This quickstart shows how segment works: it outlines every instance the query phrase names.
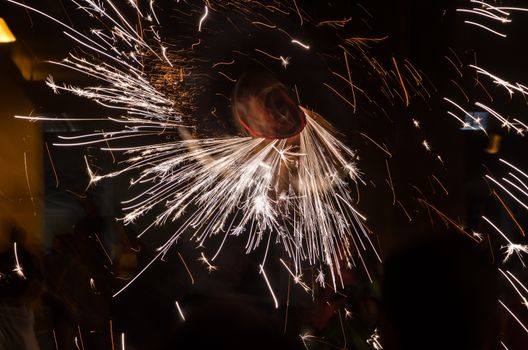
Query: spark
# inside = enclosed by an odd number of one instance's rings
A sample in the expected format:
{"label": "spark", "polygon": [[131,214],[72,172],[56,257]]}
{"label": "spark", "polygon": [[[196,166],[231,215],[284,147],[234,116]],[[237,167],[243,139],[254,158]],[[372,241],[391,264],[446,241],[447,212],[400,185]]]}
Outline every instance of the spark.
{"label": "spark", "polygon": [[401,74],[400,73],[397,62],[395,58],[396,57],[392,57],[392,61],[395,67],[401,86],[405,96],[405,105],[408,106],[409,106],[410,102],[408,93],[406,88]]}
{"label": "spark", "polygon": [[270,283],[262,265],[259,265],[260,271],[260,272],[263,276],[269,290],[273,299],[275,306],[275,307],[277,310],[279,306],[278,301],[276,297],[272,287]]}
{"label": "spark", "polygon": [[528,174],[527,174],[521,170],[517,167],[508,162],[501,158],[499,158],[499,161],[507,165],[522,175],[528,179]]}
{"label": "spark", "polygon": [[102,249],[105,255],[109,261],[112,266],[113,264],[113,262],[111,258],[99,237],[95,232],[94,235],[98,243]]}
{"label": "spark", "polygon": [[510,95],[510,97],[514,95],[515,92],[521,93],[524,96],[528,94],[528,88],[522,84],[518,83],[513,84],[493,74],[478,66],[474,65],[470,65],[468,66],[476,70],[477,74],[481,74],[487,76],[492,79],[495,84],[502,87],[507,90]]}
{"label": "spark", "polygon": [[205,9],[204,14],[200,19],[198,27],[198,32],[201,32],[202,26],[202,25],[204,21],[207,17],[209,12],[207,6],[205,6]]}
{"label": "spark", "polygon": [[304,345],[306,349],[309,349],[306,343],[306,340],[310,340],[317,337],[307,332],[303,333],[305,334],[299,334],[299,336]]}
{"label": "spark", "polygon": [[[311,290],[306,283],[302,281],[302,275],[300,274],[294,274],[293,272],[284,261],[283,259],[279,259],[280,261],[292,277],[295,284],[299,284],[307,293]],[[319,270],[319,273],[317,278],[317,282],[321,283],[319,279],[323,278],[323,287],[324,285],[324,274],[322,270]]]}
{"label": "spark", "polygon": [[392,155],[388,149],[385,145],[386,144],[381,145],[377,142],[367,135],[363,133],[360,133],[360,135],[370,141],[376,146],[389,156],[389,158],[392,158]]}
{"label": "spark", "polygon": [[300,19],[300,24],[302,27],[303,23],[303,18],[301,14],[300,10],[297,4],[296,0],[293,0],[294,5],[296,9],[298,15]]}
{"label": "spark", "polygon": [[[381,261],[363,221],[367,219],[351,204],[360,201],[351,189],[364,183],[358,165],[358,155],[328,130],[322,116],[301,106],[307,125],[298,136],[298,145],[293,146],[284,140],[268,140],[247,137],[199,138],[182,136],[185,129],[198,129],[193,125],[194,115],[182,112],[194,97],[192,91],[187,91],[185,79],[193,74],[188,62],[198,62],[192,54],[196,44],[185,46],[185,53],[163,43],[155,25],[146,21],[159,23],[152,0],[140,10],[138,0],[128,0],[138,17],[128,21],[112,1],[103,2],[113,10],[107,13],[101,1],[79,0],[80,8],[103,25],[103,29],[94,28],[86,36],[49,15],[20,3],[9,0],[13,3],[41,14],[66,28],[65,35],[83,47],[62,60],[49,62],[85,75],[97,83],[92,86],[76,86],[56,82],[50,76],[46,83],[56,93],[67,92],[92,101],[111,111],[117,112],[120,117],[100,118],[79,118],[19,117],[31,120],[109,121],[120,127],[119,131],[100,131],[75,137],[61,137],[56,146],[97,146],[104,152],[121,152],[125,159],[114,172],[104,173],[92,169],[86,157],[85,161],[90,185],[124,174],[130,174],[131,196],[122,202],[125,215],[118,219],[128,226],[152,211],[154,218],[138,237],[159,226],[178,221],[175,232],[162,243],[155,257],[113,296],[119,295],[157,260],[162,258],[185,234],[200,247],[212,236],[223,235],[222,242],[212,260],[219,254],[225,241],[234,236],[243,235],[246,240],[246,254],[254,251],[264,242],[275,241],[282,246],[292,267],[290,272],[295,282],[308,288],[301,278],[302,263],[319,266],[318,283],[328,276],[335,287],[341,279],[340,265],[350,266],[357,257],[366,269],[365,254],[373,252]],[[356,109],[356,92],[362,93],[371,101],[366,92],[353,84],[347,45],[359,48],[366,62],[383,81],[382,89],[393,95],[385,76],[390,76],[377,60],[365,52],[369,44],[386,38],[357,38],[342,39],[348,78],[342,77],[350,85],[353,103],[329,84],[325,85]],[[413,82],[406,80],[393,57],[396,74],[390,79],[392,83],[401,85],[408,106]],[[171,138],[163,143],[137,146],[136,142],[160,134]],[[159,86],[159,74],[167,76],[174,91]],[[290,63],[290,56],[270,56],[286,68]],[[206,6],[198,24],[199,33],[209,13],[210,6]],[[210,272],[217,269],[202,252],[201,260]],[[287,35],[292,44],[310,51],[310,46]],[[225,61],[213,64],[212,68],[223,65],[236,67],[235,62],[226,57]],[[423,76],[415,68],[409,69],[405,64],[419,85]],[[388,147],[367,137],[390,157]],[[134,146],[115,147],[118,140],[133,142]],[[346,25],[350,19],[326,23],[340,27]],[[282,179],[290,179],[288,186],[281,187]],[[217,72],[231,81],[237,81],[225,73]],[[180,254],[193,284],[194,279]],[[295,3],[302,26],[303,18]],[[277,7],[272,7],[277,11],[288,14]],[[247,24],[257,22],[247,18]],[[261,273],[268,279],[261,266]]]}
{"label": "spark", "polygon": [[504,272],[503,270],[499,268],[499,271],[508,281],[520,297],[522,300],[522,304],[526,307],[528,308],[528,300],[522,293],[519,289],[514,282],[514,281],[518,283],[520,287],[522,287],[526,293],[528,293],[528,289],[509,271]]}
{"label": "spark", "polygon": [[110,337],[112,350],[115,350],[114,344],[114,340],[113,325],[113,321],[111,320],[109,321],[110,331]]}
{"label": "spark", "polygon": [[81,331],[79,324],[77,327],[78,328],[78,332],[81,346],[82,350],[84,350],[84,344]]}
{"label": "spark", "polygon": [[27,155],[25,151],[24,154],[24,165],[26,182],[28,189],[28,193],[30,197],[31,202],[34,202],[34,200],[30,184],[29,176],[28,172],[27,159]]}
{"label": "spark", "polygon": [[44,142],[50,164],[52,168],[52,170],[54,174],[56,184],[56,188],[60,187],[59,186],[59,180],[57,172],[52,158],[51,155],[47,142]]}
{"label": "spark", "polygon": [[500,300],[498,300],[499,302],[504,308],[517,322],[525,331],[527,333],[528,333],[528,329],[520,320],[504,303]]}
{"label": "spark", "polygon": [[94,279],[92,278],[90,278],[89,282],[90,284],[90,288],[91,286],[92,291],[96,292],[96,288]]}
{"label": "spark", "polygon": [[210,263],[206,256],[201,251],[201,259],[200,257],[199,261],[202,261],[207,267],[208,272],[210,273],[217,270],[218,268]]}
{"label": "spark", "polygon": [[55,350],[56,350],[60,349],[58,347],[58,343],[55,330],[53,328],[52,332],[55,346]]}
{"label": "spark", "polygon": [[480,27],[486,30],[499,36],[504,38],[508,36],[507,35],[496,31],[482,24],[471,21],[467,21],[467,20],[463,22],[465,23]]}
{"label": "spark", "polygon": [[310,46],[299,41],[300,40],[292,39],[291,42],[292,43],[300,46],[307,50],[311,49],[310,48]]}
{"label": "spark", "polygon": [[[480,130],[487,134],[481,123],[480,119],[477,118],[472,115],[459,105],[447,98],[445,96],[443,99],[456,107],[460,110],[474,122],[478,126]],[[463,127],[470,127],[470,125],[449,111],[448,114],[449,114],[453,116],[462,123]]]}
{"label": "spark", "polygon": [[125,333],[121,333],[121,350],[126,350],[125,337]]}
{"label": "spark", "polygon": [[282,66],[286,69],[290,62],[291,57],[287,57],[279,56],[279,57],[281,61]]}
{"label": "spark", "polygon": [[477,242],[482,242],[483,240],[483,234],[478,232],[472,231],[473,238],[474,237],[479,241]]}
{"label": "spark", "polygon": [[456,9],[457,12],[464,12],[478,15],[493,19],[501,22],[502,23],[510,23],[511,19],[497,15],[489,11],[484,10],[480,9]]}
{"label": "spark", "polygon": [[515,244],[492,222],[484,216],[481,217],[489,224],[506,240],[508,244],[504,248],[506,249],[505,256],[503,260],[503,263],[507,262],[514,253],[517,255],[523,266],[525,266],[521,253],[528,253],[528,245]]}
{"label": "spark", "polygon": [[496,180],[490,176],[489,175],[485,175],[485,177],[489,179],[494,183],[497,185],[504,191],[512,198],[518,203],[528,210],[528,205],[527,205],[519,199],[505,187]]}
{"label": "spark", "polygon": [[366,342],[375,350],[383,350],[380,340],[381,338],[378,329],[376,328],[373,333]]}
{"label": "spark", "polygon": [[17,246],[17,242],[14,242],[13,245],[14,254],[15,258],[15,266],[13,270],[17,275],[23,279],[26,279],[21,265],[20,264],[18,256]]}
{"label": "spark", "polygon": [[191,280],[191,284],[194,284],[195,282],[192,274],[184,259],[182,255],[178,252],[178,256],[179,256],[188,274]]}
{"label": "spark", "polygon": [[183,313],[181,308],[178,302],[179,301],[175,301],[175,305],[182,320],[185,322],[186,320]]}
{"label": "spark", "polygon": [[422,146],[428,151],[431,151],[431,148],[427,140],[423,140],[422,142]]}

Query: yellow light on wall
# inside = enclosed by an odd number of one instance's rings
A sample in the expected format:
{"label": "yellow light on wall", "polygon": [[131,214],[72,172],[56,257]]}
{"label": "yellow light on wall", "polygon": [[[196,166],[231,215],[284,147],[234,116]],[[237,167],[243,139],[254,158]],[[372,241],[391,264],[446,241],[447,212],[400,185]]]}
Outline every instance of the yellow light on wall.
{"label": "yellow light on wall", "polygon": [[12,32],[10,30],[3,18],[0,17],[0,43],[10,43],[16,41],[16,39]]}

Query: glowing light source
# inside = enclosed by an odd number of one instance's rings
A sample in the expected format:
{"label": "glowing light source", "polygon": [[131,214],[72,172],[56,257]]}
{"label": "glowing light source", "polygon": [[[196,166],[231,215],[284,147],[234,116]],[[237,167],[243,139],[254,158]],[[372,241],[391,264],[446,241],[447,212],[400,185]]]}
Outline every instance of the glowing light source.
{"label": "glowing light source", "polygon": [[15,37],[4,20],[4,19],[0,17],[0,43],[11,43],[16,41]]}

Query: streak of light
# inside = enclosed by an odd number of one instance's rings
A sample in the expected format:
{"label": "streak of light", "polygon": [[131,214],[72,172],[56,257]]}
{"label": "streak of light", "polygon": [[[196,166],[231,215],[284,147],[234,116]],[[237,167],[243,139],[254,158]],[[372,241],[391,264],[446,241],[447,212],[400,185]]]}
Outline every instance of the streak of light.
{"label": "streak of light", "polygon": [[287,57],[279,56],[279,58],[281,61],[282,66],[286,69],[290,62],[291,57]]}
{"label": "streak of light", "polygon": [[110,329],[110,337],[112,350],[115,350],[114,342],[113,325],[113,321],[111,320],[109,321]]}
{"label": "streak of light", "polygon": [[[448,102],[450,103],[459,109],[467,116],[471,119],[478,125],[480,130],[481,130],[486,134],[487,134],[481,123],[481,120],[475,117],[459,105],[451,100],[445,97],[443,99]],[[468,124],[461,119],[450,112],[448,112],[449,114],[453,116],[458,120],[465,126],[469,126]]]}
{"label": "streak of light", "polygon": [[396,196],[395,189],[393,184],[392,179],[388,162],[387,158],[385,161],[386,165],[386,167],[388,175],[388,180],[389,186],[392,192],[393,196],[393,205],[395,205],[396,201]]}
{"label": "streak of light", "polygon": [[499,158],[499,161],[507,165],[518,172],[519,173],[528,179],[528,174],[525,173],[521,170],[512,164],[508,162],[501,158]]}
{"label": "streak of light", "polygon": [[507,279],[510,284],[514,289],[522,300],[522,304],[526,307],[528,307],[528,300],[519,289],[515,283],[516,282],[523,288],[526,293],[528,293],[528,289],[512,274],[508,270],[506,274],[502,269],[498,268],[499,272]]}
{"label": "streak of light", "polygon": [[84,35],[80,32],[62,22],[47,14],[37,9],[31,7],[23,3],[18,2],[13,0],[7,0],[7,1],[22,7],[26,9],[37,13],[49,19],[70,30],[86,40],[87,40],[98,46],[102,49],[104,49],[105,48],[90,38]]}
{"label": "streak of light", "polygon": [[59,350],[58,343],[55,330],[53,328],[52,332],[54,341],[55,347],[56,350]]}
{"label": "streak of light", "polygon": [[513,193],[512,193],[496,180],[490,176],[489,175],[485,175],[485,177],[489,179],[494,183],[497,185],[504,191],[512,198],[518,203],[528,210],[528,205],[527,205],[516,197]]}
{"label": "streak of light", "polygon": [[353,98],[353,103],[354,107],[353,112],[356,113],[356,97],[354,89],[354,85],[352,80],[350,68],[348,60],[348,53],[343,47],[343,56],[344,54],[346,69],[347,67],[348,80],[350,84],[352,94]]}
{"label": "streak of light", "polygon": [[492,96],[482,83],[480,82],[478,78],[475,78],[476,84],[480,86],[483,91],[484,91],[490,100],[490,102],[493,102],[494,100]]}
{"label": "streak of light", "polygon": [[469,21],[468,22],[467,20],[463,22],[465,23],[480,27],[486,30],[499,36],[504,38],[508,36],[507,35],[496,31],[486,26],[475,22]]}
{"label": "streak of light", "polygon": [[337,310],[338,312],[338,317],[340,322],[340,326],[344,341],[342,349],[347,349],[347,338],[343,322],[341,314],[341,310]]}
{"label": "streak of light", "polygon": [[449,193],[445,187],[437,177],[433,174],[432,177],[440,186],[446,195],[449,195]]}
{"label": "streak of light", "polygon": [[511,256],[515,253],[517,255],[523,266],[525,266],[521,253],[528,253],[528,246],[514,243],[492,222],[485,216],[480,216],[490,225],[506,240],[508,244],[505,248],[506,249],[505,256],[502,262],[505,262],[509,260]]}
{"label": "streak of light", "polygon": [[498,300],[499,302],[503,307],[517,322],[525,331],[527,333],[528,333],[528,329],[520,320],[504,303],[500,300]]}
{"label": "streak of light", "polygon": [[422,145],[426,150],[430,152],[431,151],[431,147],[428,142],[427,140],[423,140],[421,144],[422,144]]}
{"label": "streak of light", "polygon": [[207,267],[208,272],[210,273],[218,269],[217,268],[217,267],[211,264],[208,259],[204,254],[205,253],[201,252],[201,257],[199,260],[203,262]]}
{"label": "streak of light", "polygon": [[[467,236],[479,244],[479,240],[469,233],[464,230],[463,225],[457,223],[452,219],[442,212],[437,208],[423,199],[417,198],[418,202],[424,205],[428,208],[433,210],[438,216],[446,222],[450,224],[461,233]],[[418,190],[415,186],[412,186]]]}
{"label": "streak of light", "polygon": [[235,63],[235,60],[234,59],[230,61],[220,62],[218,62],[212,65],[212,68],[215,68],[220,65],[231,65]]}
{"label": "streak of light", "polygon": [[24,153],[24,162],[25,176],[29,194],[31,202],[34,202],[34,200],[30,184],[28,171],[27,162],[27,155],[25,151]]}
{"label": "streak of light", "polygon": [[502,17],[485,10],[479,9],[456,9],[457,12],[462,12],[474,14],[482,16],[505,23],[509,23],[512,21],[506,17]]}
{"label": "streak of light", "polygon": [[454,84],[463,95],[468,103],[469,101],[470,103],[470,100],[468,96],[461,86],[454,80],[452,78],[450,81]]}
{"label": "streak of light", "polygon": [[300,24],[302,27],[303,23],[303,18],[301,14],[300,10],[297,4],[296,0],[293,0],[293,1],[295,8],[300,20]]}
{"label": "streak of light", "polygon": [[522,236],[525,236],[525,232],[524,230],[515,217],[515,216],[511,210],[506,204],[504,201],[496,191],[493,191],[492,194],[498,199],[500,203],[506,211],[511,220],[512,220],[520,232]]}
{"label": "streak of light", "polygon": [[463,74],[462,73],[455,63],[446,55],[443,57],[446,58],[451,64],[455,69],[460,76],[461,77],[463,77]]}
{"label": "streak of light", "polygon": [[186,320],[183,313],[181,308],[178,302],[179,301],[175,301],[175,305],[182,320],[185,322]]}
{"label": "streak of light", "polygon": [[79,325],[76,327],[78,328],[78,332],[81,346],[82,350],[86,349],[84,348],[84,344],[82,336],[82,333]]}
{"label": "streak of light", "polygon": [[288,277],[288,285],[287,294],[286,305],[285,316],[284,325],[283,334],[286,334],[287,330],[288,319],[289,311],[290,300],[291,292],[291,279],[292,278]]}
{"label": "streak of light", "polygon": [[412,219],[408,212],[403,205],[398,199],[397,202],[400,207],[403,211],[407,218],[408,218],[409,222],[412,222]]}
{"label": "streak of light", "polygon": [[220,71],[217,71],[217,73],[223,76],[230,81],[234,83],[237,81],[237,80],[230,77],[226,74]]}
{"label": "streak of light", "polygon": [[352,19],[352,17],[351,17],[340,20],[328,20],[319,22],[316,26],[319,27],[324,25],[335,26],[342,28],[346,26]]}
{"label": "streak of light", "polygon": [[182,255],[178,252],[178,256],[179,256],[188,274],[191,280],[191,284],[194,284],[195,282],[192,274],[184,259]]}
{"label": "streak of light", "polygon": [[260,272],[263,276],[269,290],[273,299],[275,306],[275,307],[277,310],[279,306],[278,301],[273,290],[271,285],[266,274],[262,265],[259,265],[260,271]]}
{"label": "streak of light", "polygon": [[126,350],[125,337],[125,333],[121,333],[121,350]]}
{"label": "streak of light", "polygon": [[33,122],[38,121],[108,121],[108,119],[106,118],[53,118],[49,117],[33,116],[25,116],[15,115],[14,117],[18,119],[23,119],[28,120]]}
{"label": "streak of light", "polygon": [[95,232],[94,234],[96,239],[98,243],[102,249],[105,255],[108,259],[111,265],[113,264],[113,262],[109,254],[103,244],[99,237]]}
{"label": "streak of light", "polygon": [[331,90],[354,109],[357,107],[345,97],[341,94],[334,88],[328,84],[326,83],[322,83]]}
{"label": "streak of light", "polygon": [[24,274],[22,266],[20,264],[18,256],[17,246],[17,242],[14,242],[13,245],[14,254],[15,258],[15,266],[13,270],[18,276],[24,279],[26,279],[25,275]]}
{"label": "streak of light", "polygon": [[92,278],[91,277],[89,281],[90,285],[90,289],[91,288],[93,292],[96,292],[96,288],[94,279]]}
{"label": "streak of light", "polygon": [[406,106],[409,106],[410,102],[409,100],[409,96],[406,88],[402,77],[399,70],[398,65],[396,61],[395,57],[392,57],[392,61],[395,67],[400,83],[405,96],[405,102]]}
{"label": "streak of light", "polygon": [[392,155],[387,148],[382,146],[367,135],[363,133],[360,133],[360,137],[361,136],[367,139],[373,143],[376,146],[389,156],[391,159],[392,157]]}
{"label": "streak of light", "polygon": [[54,163],[52,158],[51,155],[47,142],[45,142],[45,146],[47,151],[48,158],[54,174],[56,184],[56,188],[60,187],[59,186],[59,180],[58,175],[56,171]]}
{"label": "streak of light", "polygon": [[254,24],[264,26],[268,28],[274,29],[278,27],[276,25],[272,25],[258,21],[254,21],[250,23]]}
{"label": "streak of light", "polygon": [[207,18],[209,11],[207,6],[205,6],[205,8],[204,15],[200,18],[198,26],[198,32],[201,32],[203,21]]}
{"label": "streak of light", "polygon": [[164,252],[162,251],[155,256],[142,270],[140,270],[138,274],[124,285],[124,286],[111,296],[114,298],[118,296],[120,294],[127,288],[138,278],[155,262],[158,258],[162,256]]}
{"label": "streak of light", "polygon": [[311,290],[306,283],[302,281],[302,275],[299,274],[299,275],[293,273],[293,272],[289,267],[284,261],[283,259],[279,259],[280,261],[292,277],[295,284],[299,284],[306,292],[309,292]]}
{"label": "streak of light", "polygon": [[310,46],[299,41],[300,40],[292,39],[291,42],[292,43],[300,46],[307,50],[311,49],[310,48]]}

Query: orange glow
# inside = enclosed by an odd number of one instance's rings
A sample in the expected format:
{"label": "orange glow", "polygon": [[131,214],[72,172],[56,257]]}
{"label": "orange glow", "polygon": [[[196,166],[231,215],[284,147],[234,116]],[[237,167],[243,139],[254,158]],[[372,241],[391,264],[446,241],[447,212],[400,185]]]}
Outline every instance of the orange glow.
{"label": "orange glow", "polygon": [[0,43],[10,43],[16,41],[16,39],[12,32],[10,30],[3,18],[0,18]]}

